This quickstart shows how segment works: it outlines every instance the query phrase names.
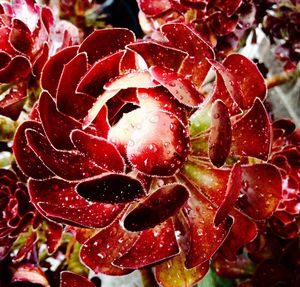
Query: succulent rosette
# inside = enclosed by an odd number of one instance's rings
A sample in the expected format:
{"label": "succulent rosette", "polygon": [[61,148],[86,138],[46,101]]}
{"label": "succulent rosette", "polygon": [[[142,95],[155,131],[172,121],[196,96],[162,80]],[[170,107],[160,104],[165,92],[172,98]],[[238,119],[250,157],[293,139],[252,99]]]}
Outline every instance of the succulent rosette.
{"label": "succulent rosette", "polygon": [[[207,273],[210,258],[219,250],[229,259],[233,260],[238,249],[254,239],[257,233],[256,222],[271,217],[281,198],[282,184],[280,173],[274,165],[267,163],[271,145],[271,125],[263,103],[266,93],[264,80],[254,63],[240,55],[230,55],[221,63],[215,61],[213,49],[186,24],[163,24],[161,31],[165,41],[137,40],[131,31],[121,28],[98,30],[85,39],[81,45],[67,48],[54,55],[44,66],[41,79],[43,90],[29,120],[20,125],[15,135],[13,149],[19,167],[29,179],[29,190],[31,201],[40,213],[54,221],[72,226],[77,232],[77,239],[82,243],[81,260],[95,272],[113,275],[122,275],[147,266],[156,265],[156,279],[162,286],[191,286]],[[208,94],[204,92],[204,81],[211,67],[215,72],[214,87]]]}
{"label": "succulent rosette", "polygon": [[[0,260],[2,260],[13,250],[18,251],[11,255],[14,261],[20,261],[25,258],[27,254],[31,252],[38,239],[37,230],[41,223],[46,224],[48,229],[45,235],[47,248],[49,253],[54,252],[58,245],[62,234],[62,227],[59,225],[44,218],[43,219],[31,203],[26,185],[22,182],[12,170],[1,169],[0,172],[0,236]],[[26,240],[23,242],[18,242],[19,236],[21,236],[26,231]]]}
{"label": "succulent rosette", "polygon": [[283,179],[283,197],[275,214],[270,219],[270,223],[273,228],[275,233],[284,238],[295,238],[299,237],[300,231],[300,219],[299,215],[300,207],[300,179],[299,175],[300,167],[300,154],[299,150],[300,136],[300,131],[293,122],[287,119],[282,119],[273,123],[273,141],[271,162],[279,168]]}
{"label": "succulent rosette", "polygon": [[254,26],[255,20],[256,8],[252,1],[219,1],[201,0],[197,1],[175,0],[166,0],[162,1],[154,0],[138,0],[140,11],[140,19],[141,25],[147,35],[151,30],[155,30],[165,23],[170,22],[183,22],[192,26],[200,33],[201,37],[211,43],[215,50],[220,55],[224,57],[227,53],[239,47],[240,41],[249,29]]}
{"label": "succulent rosette", "polygon": [[36,4],[34,0],[17,0],[10,2],[0,2],[0,27],[1,31],[0,54],[0,86],[1,90],[0,113],[14,120],[18,118],[28,95],[28,89],[33,88],[32,91],[38,88],[38,83],[42,67],[48,58],[49,53],[53,53],[60,48],[65,47],[78,41],[77,28],[66,22],[55,23],[51,10],[47,7]]}

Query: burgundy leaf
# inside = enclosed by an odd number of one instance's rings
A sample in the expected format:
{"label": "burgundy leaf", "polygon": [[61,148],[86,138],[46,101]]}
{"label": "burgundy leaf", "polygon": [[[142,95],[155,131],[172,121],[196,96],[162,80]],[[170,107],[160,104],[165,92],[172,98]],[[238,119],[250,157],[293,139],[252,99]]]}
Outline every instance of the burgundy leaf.
{"label": "burgundy leaf", "polygon": [[153,228],[157,225],[165,221],[170,217],[175,215],[185,203],[189,197],[189,193],[185,186],[176,183],[174,184],[166,185],[160,188],[149,195],[146,199],[142,201],[132,210],[126,215],[124,222],[124,226],[127,230],[134,231],[141,231],[149,228]]}
{"label": "burgundy leaf", "polygon": [[232,126],[232,138],[231,153],[234,154],[244,156],[250,156],[258,158],[263,160],[267,160],[269,155],[271,142],[271,125],[268,116],[267,112],[262,102],[257,98],[254,103],[250,110],[241,118],[234,122]]}
{"label": "burgundy leaf", "polygon": [[185,264],[188,269],[193,268],[209,260],[222,244],[230,229],[232,221],[228,220],[223,221],[218,227],[215,227],[214,220],[216,213],[216,208],[210,201],[191,185],[187,187],[193,195],[190,198],[184,209],[185,214],[188,220],[190,228],[190,247]]}
{"label": "burgundy leaf", "polygon": [[87,65],[87,57],[85,53],[80,53],[74,57],[71,61],[64,65],[57,89],[56,98],[57,105],[57,109],[61,112],[74,117],[75,118],[80,118],[86,115],[87,111],[91,108],[92,105],[95,100],[91,97],[82,93],[81,94],[76,92],[77,85],[81,78],[86,72],[88,68]]}
{"label": "burgundy leaf", "polygon": [[176,240],[174,226],[171,218],[160,225],[156,226],[155,228],[146,230],[141,232],[139,238],[130,250],[121,257],[113,262],[116,266],[126,268],[130,268],[134,269],[141,268],[171,257],[179,253],[179,248]]}
{"label": "burgundy leaf", "polygon": [[41,77],[41,84],[43,88],[44,89],[48,91],[52,97],[55,97],[60,78],[65,64],[66,64],[74,57],[75,57],[78,49],[79,48],[75,46],[73,47],[69,47],[57,53],[48,60],[43,69]]}
{"label": "burgundy leaf", "polygon": [[156,279],[161,286],[168,287],[181,287],[194,286],[199,280],[205,276],[209,269],[209,263],[208,261],[198,266],[191,269],[187,269],[184,265],[184,257],[182,252],[179,255],[172,258],[167,261],[160,264],[155,267],[155,271]]}
{"label": "burgundy leaf", "polygon": [[97,97],[104,92],[103,86],[111,79],[119,75],[119,66],[121,59],[124,54],[124,51],[120,51],[101,59],[94,63],[92,67],[88,71],[82,78],[79,82],[76,92],[85,93],[94,97]]}
{"label": "burgundy leaf", "polygon": [[210,63],[206,60],[214,58],[214,54],[212,48],[197,34],[190,29],[187,25],[180,23],[170,23],[162,26],[161,30],[163,34],[173,45],[179,49],[187,52],[189,56],[184,62],[179,72],[185,76],[193,81],[196,86],[200,86],[204,80],[210,68]]}
{"label": "burgundy leaf", "polygon": [[221,167],[225,162],[228,156],[230,151],[231,141],[231,124],[229,115],[228,110],[225,104],[222,101],[218,100],[212,105],[211,116],[211,128],[208,142],[209,156],[212,163],[217,167]]}
{"label": "burgundy leaf", "polygon": [[46,222],[47,226],[46,233],[45,231],[46,238],[46,242],[47,246],[48,254],[50,254],[54,253],[57,249],[59,247],[63,232],[63,226],[53,221],[47,220]]}
{"label": "burgundy leaf", "polygon": [[130,50],[126,50],[120,61],[119,70],[120,74],[125,74],[134,70],[138,70],[138,65],[137,61],[138,61],[136,53]]}
{"label": "burgundy leaf", "polygon": [[145,195],[145,191],[140,181],[134,178],[124,174],[107,173],[100,176],[86,180],[81,182],[77,185],[76,190],[80,195],[88,200],[93,202],[112,203],[128,203],[132,201],[140,198]]}
{"label": "burgundy leaf", "polygon": [[40,79],[42,70],[45,64],[48,59],[49,53],[49,47],[48,43],[44,43],[42,50],[39,55],[36,59],[33,64],[33,74],[37,77],[35,78]]}
{"label": "burgundy leaf", "polygon": [[106,170],[116,172],[124,172],[125,165],[124,160],[115,146],[106,139],[90,135],[80,130],[77,129],[72,131],[71,135],[71,139],[77,149],[88,157],[100,167]]}
{"label": "burgundy leaf", "polygon": [[38,240],[36,232],[31,232],[31,233],[26,239],[26,243],[22,246],[21,247],[18,251],[15,257],[14,256],[14,260],[18,262],[19,261],[23,260],[26,255],[30,252],[31,252],[34,245],[37,241]]}
{"label": "burgundy leaf", "polygon": [[10,61],[6,67],[0,70],[0,82],[3,83],[7,83],[16,82],[29,76],[31,72],[32,69],[31,64],[28,59],[24,56],[19,55],[15,57]]}
{"label": "burgundy leaf", "polygon": [[160,87],[148,88],[139,88],[137,92],[137,97],[139,101],[140,106],[144,109],[151,110],[155,109],[159,110],[163,110],[171,113],[175,115],[185,124],[187,124],[186,106],[185,108],[184,105],[180,105],[178,102],[166,88],[159,86]]}
{"label": "burgundy leaf", "polygon": [[217,227],[221,222],[223,222],[234,206],[240,194],[241,189],[242,185],[242,170],[240,164],[236,163],[233,167],[230,174],[227,185],[226,192],[225,196],[221,204],[218,209],[214,219],[214,223]]}
{"label": "burgundy leaf", "polygon": [[29,146],[34,152],[51,171],[60,177],[67,180],[78,180],[82,179],[99,174],[103,171],[101,168],[90,162],[90,160],[83,154],[79,152],[74,150],[66,151],[59,151],[53,148],[47,138],[38,132],[30,129],[26,130],[26,135],[27,141]]}
{"label": "burgundy leaf", "polygon": [[58,149],[70,149],[75,148],[70,138],[70,133],[73,129],[80,128],[81,124],[70,117],[57,111],[55,103],[49,94],[44,90],[40,96],[39,103],[40,118],[47,137],[53,146]]}
{"label": "burgundy leaf", "polygon": [[189,152],[189,142],[188,133],[185,126],[172,114],[160,110],[145,113],[143,121],[135,127],[127,146],[127,154],[128,158],[135,168],[144,173],[150,175],[171,176],[183,165]]}
{"label": "burgundy leaf", "polygon": [[133,32],[127,29],[123,28],[108,28],[106,29],[100,29],[95,31],[86,38],[82,43],[79,48],[78,52],[86,52],[88,56],[88,62],[91,64],[104,57],[114,53],[125,48],[126,45],[132,42],[134,42],[135,38]]}
{"label": "burgundy leaf", "polygon": [[211,28],[217,36],[225,36],[229,34],[230,32],[234,32],[236,29],[237,25],[239,21],[239,17],[237,15],[233,15],[233,16],[229,18],[223,13],[219,11],[210,16],[209,20]]}
{"label": "burgundy leaf", "polygon": [[32,202],[37,209],[42,211],[46,215],[51,218],[53,218],[57,221],[72,225],[83,227],[96,228],[104,227],[110,224],[123,209],[124,205],[123,204],[115,205],[96,203],[91,203],[79,196],[75,190],[75,183],[67,182],[57,178],[53,178],[45,181],[39,181],[30,179],[28,185],[30,195]]}
{"label": "burgundy leaf", "polygon": [[171,4],[169,0],[151,0],[153,1],[145,0],[139,0],[137,1],[141,10],[142,11],[148,16],[155,16],[164,12],[171,8]]}
{"label": "burgundy leaf", "polygon": [[266,85],[263,77],[256,65],[250,60],[243,56],[239,54],[232,54],[226,58],[223,64],[226,68],[233,76],[238,83],[243,94],[243,104],[244,108],[250,108],[253,104],[256,98],[260,98],[258,99],[264,100],[266,96]]}
{"label": "burgundy leaf", "polygon": [[24,54],[30,54],[32,48],[33,42],[30,30],[26,24],[18,19],[13,19],[12,24],[12,28],[9,36],[9,40],[13,47],[20,52]]}
{"label": "burgundy leaf", "polygon": [[218,8],[223,12],[225,13],[227,17],[231,17],[236,11],[239,8],[243,1],[241,0],[234,0],[226,1],[226,3],[220,0],[216,0],[215,2],[214,0],[214,6]]}
{"label": "burgundy leaf", "polygon": [[33,129],[40,133],[43,133],[42,125],[34,121],[24,121],[18,128],[15,134],[14,139],[13,145],[12,149],[18,165],[21,170],[26,176],[31,177],[35,179],[44,179],[48,178],[54,174],[43,164],[43,163],[29,147],[27,141],[25,134],[27,129]]}
{"label": "burgundy leaf", "polygon": [[[243,96],[244,97],[238,82],[236,78],[231,71],[227,70],[225,66],[220,63],[212,59],[208,61],[210,62],[217,73],[217,82],[215,90],[213,96],[214,97],[221,98],[219,99],[225,98],[225,103],[230,105],[227,107],[232,110],[236,109],[236,103],[240,108],[244,108]],[[235,101],[233,102],[232,100],[228,99],[228,95]]]}
{"label": "burgundy leaf", "polygon": [[95,286],[91,281],[79,274],[67,271],[63,271],[62,273],[61,271],[60,286],[61,287],[95,287]]}
{"label": "burgundy leaf", "polygon": [[246,214],[253,218],[257,220],[264,219],[271,216],[277,207],[282,196],[282,181],[281,176],[277,168],[270,164],[254,164],[252,165],[248,165],[242,166],[242,197],[239,198],[238,203],[238,207],[242,209]]}
{"label": "burgundy leaf", "polygon": [[110,275],[118,276],[127,274],[133,271],[131,269],[119,268],[111,264],[113,261],[119,258],[127,252],[132,246],[136,241],[139,236],[138,233],[130,233],[125,231],[120,225],[118,220],[107,227],[103,229],[98,233],[94,236],[86,241],[83,245],[80,252],[80,256],[82,261],[90,268],[96,273],[100,273]]}
{"label": "burgundy leaf", "polygon": [[149,41],[145,41],[143,42],[138,42],[127,45],[127,47],[142,56],[145,61],[149,67],[154,66],[162,66],[166,68],[174,71],[178,71],[183,61],[188,55],[186,52],[173,48],[161,45],[161,44]]}
{"label": "burgundy leaf", "polygon": [[155,66],[150,68],[150,72],[154,79],[162,85],[181,103],[190,107],[196,107],[200,105],[204,100],[204,96],[198,92],[193,84],[188,80],[181,75],[176,72],[160,67]]}
{"label": "burgundy leaf", "polygon": [[258,230],[256,225],[254,221],[249,218],[249,217],[244,215],[240,212],[235,209],[233,209],[230,214],[233,219],[233,223],[230,231],[225,241],[221,247],[221,252],[227,260],[233,261],[236,260],[236,255],[239,250],[247,244],[254,240],[257,235]]}

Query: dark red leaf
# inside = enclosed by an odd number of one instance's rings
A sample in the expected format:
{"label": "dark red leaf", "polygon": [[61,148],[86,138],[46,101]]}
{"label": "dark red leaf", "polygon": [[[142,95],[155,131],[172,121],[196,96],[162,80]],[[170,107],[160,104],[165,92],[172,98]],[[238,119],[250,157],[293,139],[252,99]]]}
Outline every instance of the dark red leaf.
{"label": "dark red leaf", "polygon": [[135,40],[135,37],[133,32],[127,29],[123,28],[108,28],[106,29],[100,29],[95,31],[86,38],[82,43],[78,51],[79,52],[86,52],[88,56],[88,62],[91,64],[104,57],[114,53],[125,48],[126,45],[129,44]]}
{"label": "dark red leaf", "polygon": [[187,269],[184,265],[184,257],[182,252],[179,255],[172,258],[167,261],[160,264],[155,267],[155,271],[156,279],[161,286],[168,287],[183,287],[194,286],[199,280],[205,276],[209,269],[209,262],[206,262],[196,267],[191,269]]}
{"label": "dark red leaf", "polygon": [[231,227],[232,221],[228,219],[223,221],[217,228],[214,224],[214,219],[217,211],[215,206],[197,190],[190,184],[188,187],[192,195],[189,199],[184,211],[189,223],[190,229],[190,247],[185,264],[188,269],[193,268],[209,260],[222,244],[226,237]]}
{"label": "dark red leaf", "polygon": [[164,12],[171,8],[171,4],[169,0],[156,0],[152,1],[146,0],[139,0],[137,1],[141,10],[142,11],[148,16],[155,16]]}
{"label": "dark red leaf", "polygon": [[102,173],[103,170],[90,161],[85,155],[75,150],[71,150],[69,151],[65,150],[59,151],[53,148],[47,138],[38,132],[30,129],[25,132],[27,140],[29,146],[34,152],[51,171],[60,177],[66,180],[78,180],[82,179]]}
{"label": "dark red leaf", "polygon": [[72,118],[68,116],[57,111],[55,103],[49,94],[45,91],[43,91],[39,99],[39,112],[41,121],[46,134],[49,140],[54,147],[58,149],[70,149],[75,148],[70,138],[70,133],[73,129],[80,128],[81,124]]}
{"label": "dark red leaf", "polygon": [[208,143],[209,157],[212,163],[217,167],[221,167],[225,162],[228,156],[230,151],[231,141],[231,124],[229,115],[228,110],[225,104],[222,101],[218,100],[212,105],[211,116],[211,128]]}
{"label": "dark red leaf", "polygon": [[176,183],[174,184],[166,185],[160,188],[149,195],[146,199],[142,201],[132,210],[126,215],[124,222],[124,226],[127,230],[132,231],[141,231],[149,228],[153,228],[157,225],[165,221],[170,217],[175,215],[185,203],[189,197],[189,193],[185,186]]}
{"label": "dark red leaf", "polygon": [[258,220],[267,218],[271,216],[277,207],[282,196],[282,183],[281,176],[277,168],[270,164],[255,164],[251,165],[242,165],[242,188],[241,192],[243,196],[238,199],[238,207],[242,209],[246,214],[255,219]]}
{"label": "dark red leaf", "polygon": [[23,260],[26,255],[31,252],[34,245],[37,241],[38,240],[36,232],[31,232],[29,236],[27,236],[26,241],[27,242],[23,245],[21,247],[18,251],[14,258],[14,260],[18,262],[19,261]]}
{"label": "dark red leaf", "polygon": [[233,209],[230,214],[233,219],[233,224],[229,233],[226,239],[221,247],[221,252],[227,260],[233,261],[236,260],[236,255],[239,250],[247,244],[254,240],[257,235],[258,230],[256,225],[254,221],[250,219],[237,210]]}
{"label": "dark red leaf", "polygon": [[83,262],[96,273],[100,273],[110,275],[118,276],[127,274],[133,271],[132,269],[118,268],[112,264],[113,261],[119,258],[127,252],[132,246],[136,241],[139,236],[139,233],[130,233],[124,230],[120,225],[118,220],[107,227],[103,229],[98,233],[94,236],[85,242],[82,247],[80,252],[80,256]]}
{"label": "dark red leaf", "polygon": [[214,53],[211,47],[197,34],[190,29],[187,25],[180,23],[171,23],[162,25],[161,30],[164,36],[176,47],[181,50],[186,51],[190,56],[184,61],[183,65],[179,71],[182,74],[186,77],[192,80],[192,81],[196,86],[200,86],[204,80],[211,66],[207,59],[211,59],[214,58]]}
{"label": "dark red leaf", "polygon": [[183,76],[173,71],[163,68],[156,66],[150,67],[150,72],[154,79],[162,85],[181,103],[190,107],[196,107],[200,105],[204,100],[204,96],[196,90],[195,86],[188,80]]}
{"label": "dark red leaf", "polygon": [[134,200],[137,200],[145,195],[145,191],[141,183],[136,179],[127,175],[123,174],[106,173],[102,175],[95,178],[92,178],[81,182],[77,185],[76,190],[78,194],[90,201],[94,202],[111,203],[113,204],[118,203],[128,203]]}
{"label": "dark red leaf", "polygon": [[209,20],[210,24],[209,22],[211,28],[217,36],[224,36],[229,34],[230,33],[235,31],[238,23],[239,22],[239,18],[237,15],[233,15],[233,16],[229,18],[223,13],[219,11],[215,13],[210,16]]}
{"label": "dark red leaf", "polygon": [[182,165],[184,163],[189,152],[190,147],[188,133],[185,126],[173,115],[164,111],[158,111],[160,110],[145,113],[143,121],[138,125],[136,125],[127,146],[127,154],[128,158],[135,168],[144,173],[150,175],[169,176],[174,174]]}
{"label": "dark red leaf", "polygon": [[57,249],[59,247],[63,232],[63,226],[53,221],[47,220],[47,228],[45,233],[46,237],[46,242],[47,246],[48,254],[50,254],[54,253]]}
{"label": "dark red leaf", "polygon": [[232,138],[231,153],[234,154],[244,156],[250,156],[258,158],[263,160],[267,160],[268,158],[271,146],[271,124],[266,110],[261,100],[257,98],[254,103],[250,110],[241,118],[232,124]]}
{"label": "dark red leaf", "polygon": [[53,178],[45,181],[39,181],[30,179],[28,186],[32,202],[38,210],[49,217],[54,219],[59,222],[82,227],[98,228],[108,226],[124,208],[124,204],[114,205],[98,203],[92,203],[79,196],[75,190],[76,183],[67,182],[57,178]]}
{"label": "dark red leaf", "polygon": [[61,271],[60,286],[61,287],[95,287],[95,286],[91,281],[79,274],[67,271],[63,271],[62,273]]}
{"label": "dark red leaf", "polygon": [[215,225],[218,226],[227,216],[233,208],[237,201],[240,194],[241,189],[242,185],[242,171],[241,167],[239,163],[236,163],[233,167],[230,174],[227,185],[226,192],[225,196],[221,204],[218,209],[216,214],[214,220]]}
{"label": "dark red leaf", "polygon": [[43,88],[44,89],[48,91],[52,97],[55,97],[60,78],[65,64],[66,64],[74,57],[75,57],[78,49],[77,45],[73,47],[68,47],[52,56],[45,65],[42,72],[41,79],[41,84]]}
{"label": "dark red leaf", "polygon": [[259,98],[263,101],[266,96],[266,85],[263,77],[256,65],[250,60],[243,56],[239,54],[233,54],[228,56],[223,63],[227,70],[232,74],[234,78],[238,83],[243,94],[243,105],[245,109],[249,108],[254,104],[255,98]]}
{"label": "dark red leaf", "polygon": [[97,97],[102,94],[104,90],[103,87],[110,79],[114,78],[119,75],[119,66],[121,59],[125,52],[123,51],[118,52],[103,58],[96,62],[92,66],[80,81],[78,81],[78,86],[76,91],[80,93],[85,93],[94,97]]}
{"label": "dark red leaf", "polygon": [[144,41],[142,42],[138,42],[127,45],[126,49],[127,48],[134,51],[140,55],[141,55],[149,67],[154,66],[164,67],[173,71],[178,71],[183,61],[188,55],[186,52],[170,47],[161,45],[161,44],[150,41]]}
{"label": "dark red leaf", "polygon": [[19,56],[13,57],[6,67],[0,70],[0,82],[3,83],[19,82],[20,80],[26,78],[30,75],[32,68],[31,64],[28,59],[24,56]]}
{"label": "dark red leaf", "polygon": [[25,133],[27,129],[33,129],[40,133],[43,133],[43,129],[41,125],[37,122],[33,121],[24,121],[18,128],[15,134],[14,139],[13,145],[12,149],[18,165],[21,170],[26,176],[31,177],[35,179],[45,179],[51,177],[53,174],[43,163],[29,147],[26,138]]}
{"label": "dark red leaf", "polygon": [[121,257],[113,262],[116,266],[126,268],[130,268],[134,269],[141,268],[171,257],[179,253],[179,248],[176,240],[174,226],[171,218],[160,225],[156,226],[155,228],[146,230],[141,232],[140,236],[136,242],[130,250]]}
{"label": "dark red leaf", "polygon": [[57,109],[61,112],[76,118],[80,118],[86,115],[88,110],[90,109],[95,99],[85,94],[76,92],[76,89],[81,78],[86,72],[88,68],[87,65],[87,57],[85,53],[80,53],[71,60],[66,64],[64,65],[57,89],[56,98]]}
{"label": "dark red leaf", "polygon": [[9,40],[13,47],[20,52],[29,56],[31,52],[33,43],[31,32],[26,24],[18,19],[13,19],[12,24],[12,28],[9,36]]}
{"label": "dark red leaf", "polygon": [[220,0],[216,0],[215,2],[214,0],[214,6],[218,8],[223,12],[225,13],[227,17],[229,17],[233,15],[240,6],[241,5],[243,1],[241,0],[234,0],[226,1],[226,3]]}
{"label": "dark red leaf", "polygon": [[116,172],[124,172],[125,164],[124,160],[115,146],[106,139],[94,136],[77,129],[72,131],[71,135],[71,139],[77,149],[88,157],[100,167],[106,170]]}

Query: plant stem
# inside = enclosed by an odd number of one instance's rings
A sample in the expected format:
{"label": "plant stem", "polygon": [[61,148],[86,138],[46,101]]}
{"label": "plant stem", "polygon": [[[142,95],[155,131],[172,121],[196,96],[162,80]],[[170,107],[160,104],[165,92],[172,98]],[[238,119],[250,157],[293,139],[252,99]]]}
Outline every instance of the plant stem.
{"label": "plant stem", "polygon": [[294,71],[290,72],[285,72],[278,74],[272,75],[270,78],[266,79],[266,82],[268,89],[278,86],[279,86],[292,81],[295,80],[300,77],[300,67],[297,67]]}
{"label": "plant stem", "polygon": [[142,268],[144,269],[140,269],[140,271],[142,279],[143,287],[158,287],[158,283],[157,285],[153,272],[152,273],[151,268]]}

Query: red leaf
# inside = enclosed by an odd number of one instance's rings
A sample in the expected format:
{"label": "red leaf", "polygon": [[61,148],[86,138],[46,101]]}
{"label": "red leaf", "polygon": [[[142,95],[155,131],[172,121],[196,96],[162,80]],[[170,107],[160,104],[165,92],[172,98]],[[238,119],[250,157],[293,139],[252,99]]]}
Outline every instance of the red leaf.
{"label": "red leaf", "polygon": [[230,214],[233,218],[233,224],[227,238],[221,247],[221,252],[227,260],[233,261],[236,260],[236,255],[239,250],[247,244],[254,240],[257,235],[258,230],[255,222],[235,209],[233,209]]}
{"label": "red leaf", "polygon": [[183,61],[188,55],[186,52],[171,47],[165,46],[161,44],[150,41],[144,41],[142,42],[138,42],[131,44],[127,45],[126,49],[127,48],[134,51],[140,55],[141,55],[149,67],[153,66],[157,66],[161,67],[161,66],[174,71],[178,71]]}
{"label": "red leaf", "polygon": [[230,151],[231,141],[231,124],[227,107],[222,101],[218,100],[212,105],[211,116],[211,128],[208,142],[209,156],[212,163],[217,167],[221,167],[225,162],[228,156]]}
{"label": "red leaf", "polygon": [[179,49],[187,52],[189,56],[184,62],[179,72],[186,77],[191,79],[196,86],[200,86],[204,80],[211,66],[207,59],[211,59],[214,58],[214,53],[212,49],[202,38],[186,25],[181,23],[170,23],[162,26],[161,30],[163,34],[173,45]]}
{"label": "red leaf", "polygon": [[189,142],[188,133],[185,126],[173,115],[164,111],[158,111],[160,110],[145,113],[144,120],[134,127],[134,130],[127,146],[127,155],[129,160],[135,168],[144,173],[149,175],[170,176],[174,174],[182,165],[184,163],[189,152]]}
{"label": "red leaf", "polygon": [[234,122],[232,126],[232,140],[231,153],[237,155],[246,156],[250,156],[258,158],[263,160],[267,160],[268,158],[271,146],[271,124],[269,120],[267,112],[262,102],[257,98],[254,103],[250,110],[241,118]]}
{"label": "red leaf", "polygon": [[204,100],[204,96],[198,92],[193,84],[188,80],[181,75],[176,72],[160,67],[155,66],[150,68],[150,72],[154,79],[162,85],[181,103],[190,107],[196,107],[200,105]]}
{"label": "red leaf", "polygon": [[215,2],[214,0],[214,6],[218,8],[223,12],[225,13],[227,17],[231,17],[236,11],[239,8],[243,1],[241,0],[234,0],[226,1],[226,3],[220,0],[216,0]]}
{"label": "red leaf", "polygon": [[67,180],[79,180],[88,177],[100,174],[103,170],[90,161],[85,155],[75,150],[69,150],[59,151],[53,148],[47,138],[38,132],[30,129],[26,130],[26,135],[27,141],[29,146],[34,152],[51,171],[60,177]]}
{"label": "red leaf", "polygon": [[43,91],[39,99],[39,112],[41,121],[45,132],[47,137],[53,146],[57,149],[70,149],[75,148],[70,138],[70,133],[73,129],[80,128],[81,124],[72,118],[58,111],[57,111],[55,103],[47,91]]}
{"label": "red leaf", "polygon": [[77,51],[78,47],[74,46],[75,47],[68,47],[52,56],[45,65],[42,72],[41,79],[41,84],[43,88],[44,89],[48,91],[52,97],[55,97],[60,78],[65,64],[67,64],[72,58],[76,56]]}
{"label": "red leaf", "polygon": [[243,105],[246,109],[251,107],[256,98],[264,100],[266,96],[266,85],[264,79],[256,65],[250,60],[243,56],[239,54],[232,54],[226,58],[223,64],[226,68],[233,76],[238,83],[243,94]]}
{"label": "red leaf", "polygon": [[148,88],[139,88],[137,92],[137,97],[140,105],[143,109],[152,110],[163,110],[171,113],[178,117],[184,124],[187,124],[187,109],[176,100],[168,90],[163,87],[159,86],[160,87]]}
{"label": "red leaf", "polygon": [[76,183],[67,182],[57,178],[53,178],[45,181],[39,181],[30,179],[28,185],[30,195],[32,202],[36,208],[48,217],[52,218],[59,222],[65,223],[74,226],[96,228],[104,227],[110,224],[122,210],[124,208],[124,204],[114,205],[98,203],[91,203],[79,196],[75,190]]}
{"label": "red leaf", "polygon": [[76,129],[77,130],[73,130],[70,136],[72,141],[78,150],[84,154],[100,167],[105,170],[116,172],[124,172],[125,164],[124,160],[115,146],[107,140],[99,137],[93,136],[80,130]]}
{"label": "red leaf", "polygon": [[116,266],[126,268],[130,268],[134,269],[141,268],[171,257],[178,254],[179,250],[177,242],[175,236],[175,232],[172,220],[171,218],[160,225],[156,226],[155,228],[146,230],[141,232],[140,236],[136,242],[130,250],[121,257],[113,262]]}
{"label": "red leaf", "polygon": [[157,225],[162,223],[170,217],[175,215],[185,203],[189,196],[189,194],[185,186],[176,183],[174,184],[166,185],[160,188],[149,195],[146,199],[142,201],[132,210],[126,215],[124,222],[124,226],[127,230],[132,231],[141,231],[149,228],[153,228]]}
{"label": "red leaf", "polygon": [[188,269],[193,268],[209,260],[222,244],[226,237],[230,229],[232,221],[228,220],[223,221],[218,227],[215,227],[214,220],[216,213],[216,208],[212,203],[190,184],[188,187],[192,195],[188,201],[184,210],[186,216],[188,220],[190,228],[190,247],[185,264]]}
{"label": "red leaf", "polygon": [[126,45],[130,43],[135,41],[135,37],[133,32],[127,29],[123,28],[108,28],[106,29],[100,29],[95,31],[86,38],[82,43],[79,48],[78,52],[86,52],[88,56],[88,62],[91,64],[104,57],[114,53],[125,48]]}
{"label": "red leaf", "polygon": [[242,185],[242,170],[240,164],[236,163],[233,167],[230,174],[227,185],[225,197],[224,198],[218,209],[214,219],[214,223],[217,227],[224,220],[231,211],[236,203],[237,200],[240,194],[241,189]]}
{"label": "red leaf", "polygon": [[105,173],[103,175],[80,182],[76,187],[77,193],[88,200],[93,202],[112,203],[112,204],[119,203],[130,203],[131,201],[139,199],[145,195],[145,191],[140,181],[134,178],[124,174]]}
{"label": "red leaf", "polygon": [[37,241],[38,240],[37,235],[37,233],[33,231],[33,233],[32,231],[28,237],[27,235],[26,242],[22,247],[21,245],[21,247],[18,251],[16,255],[14,256],[14,260],[16,261],[20,261],[24,259],[28,254],[29,253],[31,252],[34,245]]}
{"label": "red leaf", "polygon": [[98,233],[83,244],[80,253],[81,260],[90,268],[96,273],[100,273],[110,275],[118,276],[128,274],[134,270],[122,268],[117,267],[112,264],[113,261],[121,257],[124,253],[128,251],[136,241],[139,236],[138,233],[130,233],[125,231],[120,225],[118,220],[107,227],[103,229]]}
{"label": "red leaf", "polygon": [[48,254],[51,254],[55,252],[59,246],[60,245],[60,241],[62,237],[63,231],[63,227],[62,225],[49,220],[47,220],[47,229],[45,233],[46,237],[46,242],[47,246]]}
{"label": "red leaf", "polygon": [[208,261],[194,268],[190,269],[186,269],[184,265],[184,257],[182,253],[172,258],[167,261],[160,264],[155,267],[155,273],[156,279],[161,286],[168,287],[185,287],[194,286],[199,280],[205,276],[209,269],[209,263]]}
{"label": "red leaf", "polygon": [[259,220],[267,218],[271,216],[277,207],[282,197],[282,181],[281,176],[277,168],[270,164],[255,164],[251,165],[246,165],[242,166],[242,188],[241,192],[243,196],[239,198],[238,202],[238,206],[248,215],[254,219]]}
{"label": "red leaf", "polygon": [[35,179],[45,179],[51,177],[53,174],[43,163],[36,155],[28,146],[27,140],[25,135],[26,129],[33,129],[40,133],[43,133],[42,125],[34,121],[24,121],[18,128],[15,134],[14,139],[13,145],[12,149],[18,165],[21,170],[26,176],[31,177]]}
{"label": "red leaf", "polygon": [[119,52],[115,53],[106,57],[102,58],[93,64],[92,66],[79,82],[76,92],[85,93],[94,97],[97,97],[104,92],[103,86],[111,79],[119,75],[119,65],[123,55],[124,55],[124,50]]}
{"label": "red leaf", "polygon": [[62,273],[61,271],[60,286],[61,287],[95,287],[95,286],[91,281],[84,277],[76,273],[71,272],[67,271],[63,271]]}
{"label": "red leaf", "polygon": [[32,70],[32,68],[31,64],[28,59],[24,56],[19,55],[21,56],[15,56],[5,67],[0,70],[0,82],[3,83],[8,83],[17,82],[29,76]]}
{"label": "red leaf", "polygon": [[30,54],[32,49],[33,43],[32,36],[27,24],[16,18],[12,20],[12,26],[11,31],[9,35],[9,40],[12,45],[15,49],[23,54],[28,54],[26,55],[31,56]]}
{"label": "red leaf", "polygon": [[64,65],[57,89],[56,98],[57,105],[57,109],[61,112],[73,117],[78,118],[85,116],[87,112],[91,107],[95,99],[86,95],[82,93],[81,94],[76,92],[77,85],[81,78],[86,72],[88,68],[87,65],[87,57],[85,53],[80,53],[71,60],[66,64]]}
{"label": "red leaf", "polygon": [[139,6],[141,10],[142,11],[148,16],[155,16],[164,12],[171,8],[171,4],[169,0],[137,0]]}

